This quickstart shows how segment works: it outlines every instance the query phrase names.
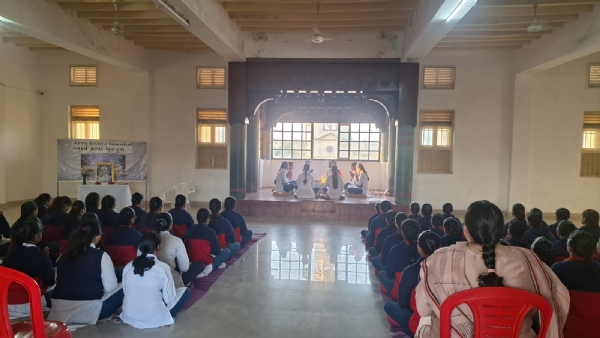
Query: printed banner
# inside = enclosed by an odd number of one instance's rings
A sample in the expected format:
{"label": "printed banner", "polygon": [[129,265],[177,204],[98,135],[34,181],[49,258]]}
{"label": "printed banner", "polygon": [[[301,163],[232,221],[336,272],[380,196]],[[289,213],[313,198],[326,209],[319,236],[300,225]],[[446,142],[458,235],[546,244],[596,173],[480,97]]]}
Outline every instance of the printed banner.
{"label": "printed banner", "polygon": [[104,172],[104,181],[108,175],[112,175],[115,181],[146,181],[147,177],[147,153],[146,142],[117,141],[107,140],[57,139],[58,160],[57,177],[59,181],[81,181],[83,173],[86,172],[88,182],[96,182],[96,176],[99,175],[100,170],[96,170],[96,163],[107,164],[112,164],[112,166],[104,166],[98,167],[105,171],[110,169],[114,172]]}

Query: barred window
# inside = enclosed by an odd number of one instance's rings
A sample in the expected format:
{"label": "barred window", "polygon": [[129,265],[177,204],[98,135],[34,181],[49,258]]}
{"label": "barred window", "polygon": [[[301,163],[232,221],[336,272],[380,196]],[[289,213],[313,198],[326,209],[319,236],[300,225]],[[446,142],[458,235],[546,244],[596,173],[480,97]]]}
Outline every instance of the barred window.
{"label": "barred window", "polygon": [[454,67],[425,67],[423,73],[423,89],[454,89],[455,85],[455,71],[456,71]]}
{"label": "barred window", "polygon": [[197,73],[197,87],[203,89],[225,89],[225,68],[198,68]]}
{"label": "barred window", "polygon": [[70,138],[75,139],[100,139],[99,130],[99,106],[89,106],[70,106]]}
{"label": "barred window", "polygon": [[584,120],[582,138],[581,164],[580,173],[581,176],[596,177],[600,177],[600,112],[584,112]]}
{"label": "barred window", "polygon": [[197,109],[197,159],[196,168],[199,169],[203,168],[226,169],[228,161],[227,123],[228,119],[226,110]]}
{"label": "barred window", "polygon": [[70,69],[70,82],[73,87],[79,86],[86,87],[97,87],[98,66],[71,66]]}
{"label": "barred window", "polygon": [[418,173],[452,173],[453,129],[453,111],[421,111],[420,116],[420,139],[419,148]]}

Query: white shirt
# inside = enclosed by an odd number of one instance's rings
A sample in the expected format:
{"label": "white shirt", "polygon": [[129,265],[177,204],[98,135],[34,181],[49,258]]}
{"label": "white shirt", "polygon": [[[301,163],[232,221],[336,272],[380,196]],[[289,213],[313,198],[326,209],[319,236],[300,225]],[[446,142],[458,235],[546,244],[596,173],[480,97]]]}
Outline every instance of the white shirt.
{"label": "white shirt", "polygon": [[[142,329],[147,328],[155,328],[173,324],[174,321],[169,311],[173,308],[181,297],[186,288],[175,289],[174,283],[169,266],[155,258],[155,266],[144,272],[144,276],[134,274],[133,262],[128,263],[123,272],[123,283],[124,299],[122,307],[123,311],[120,317],[124,322],[134,327]],[[149,254],[148,257],[155,257]]]}
{"label": "white shirt", "polygon": [[190,263],[183,241],[179,238],[166,231],[160,232],[161,240],[160,249],[158,253],[158,259],[168,265],[174,270],[177,266],[182,273],[188,271]]}
{"label": "white shirt", "polygon": [[353,187],[362,189],[362,194],[368,195],[368,188],[369,180],[367,174],[364,173],[364,172],[360,174],[359,179],[359,180],[356,185],[349,187]]}
{"label": "white shirt", "polygon": [[280,169],[277,175],[275,183],[276,186],[275,189],[276,192],[283,192],[283,185],[288,182],[286,175],[287,174],[287,170],[285,169]]}
{"label": "white shirt", "polygon": [[328,189],[327,195],[332,199],[339,199],[342,195],[343,190],[344,188],[344,184],[341,176],[338,176],[338,184],[337,189],[333,189],[333,184],[332,175],[329,175],[326,180],[325,185]]}
{"label": "white shirt", "polygon": [[315,180],[313,175],[309,173],[306,173],[306,178],[307,182],[304,185],[305,174],[303,170],[296,180],[297,185],[296,198],[314,198],[315,194],[313,188],[315,185]]}

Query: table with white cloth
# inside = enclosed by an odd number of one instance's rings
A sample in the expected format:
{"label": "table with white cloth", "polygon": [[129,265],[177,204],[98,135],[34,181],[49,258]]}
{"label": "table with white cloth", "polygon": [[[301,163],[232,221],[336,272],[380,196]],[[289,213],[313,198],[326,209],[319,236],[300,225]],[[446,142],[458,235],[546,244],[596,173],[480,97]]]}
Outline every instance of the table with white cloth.
{"label": "table with white cloth", "polygon": [[100,196],[100,200],[107,195],[112,195],[116,200],[116,204],[115,211],[118,212],[123,208],[131,205],[131,191],[129,185],[119,185],[116,184],[112,185],[78,185],[77,199],[85,202],[85,199],[88,194],[94,192],[98,193]]}

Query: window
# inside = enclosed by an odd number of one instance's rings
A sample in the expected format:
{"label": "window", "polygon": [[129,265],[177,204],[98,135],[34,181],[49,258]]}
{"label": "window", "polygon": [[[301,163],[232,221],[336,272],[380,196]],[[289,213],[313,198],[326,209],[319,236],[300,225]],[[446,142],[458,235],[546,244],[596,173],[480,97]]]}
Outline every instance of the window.
{"label": "window", "polygon": [[75,139],[99,139],[99,106],[70,106],[70,138]]}
{"label": "window", "polygon": [[418,173],[452,173],[452,144],[453,138],[452,134],[453,126],[453,111],[421,111],[420,116],[420,139],[419,146]]}
{"label": "window", "polygon": [[423,74],[423,89],[454,89],[455,83],[455,67],[425,67]]}
{"label": "window", "polygon": [[198,68],[197,73],[197,87],[203,89],[225,89],[225,68]]}
{"label": "window", "polygon": [[584,112],[584,120],[582,140],[582,149],[580,174],[581,176],[600,177],[600,112]]}
{"label": "window", "polygon": [[224,110],[215,110],[197,109],[197,116],[198,121],[197,126],[197,159],[196,168],[201,169],[210,168],[227,169],[228,148],[227,147],[227,112]]}
{"label": "window", "polygon": [[590,64],[588,70],[588,88],[600,88],[600,64]]}
{"label": "window", "polygon": [[70,76],[71,86],[76,87],[74,86],[89,87],[97,87],[97,83],[98,67],[96,66],[71,66],[70,69]]}
{"label": "window", "polygon": [[272,130],[272,159],[310,159],[329,160],[333,159],[369,161],[379,161],[380,147],[380,131],[374,123],[299,123],[283,122],[276,125]]}
{"label": "window", "polygon": [[277,123],[273,130],[272,142],[273,159],[311,159],[312,147],[312,123]]}

